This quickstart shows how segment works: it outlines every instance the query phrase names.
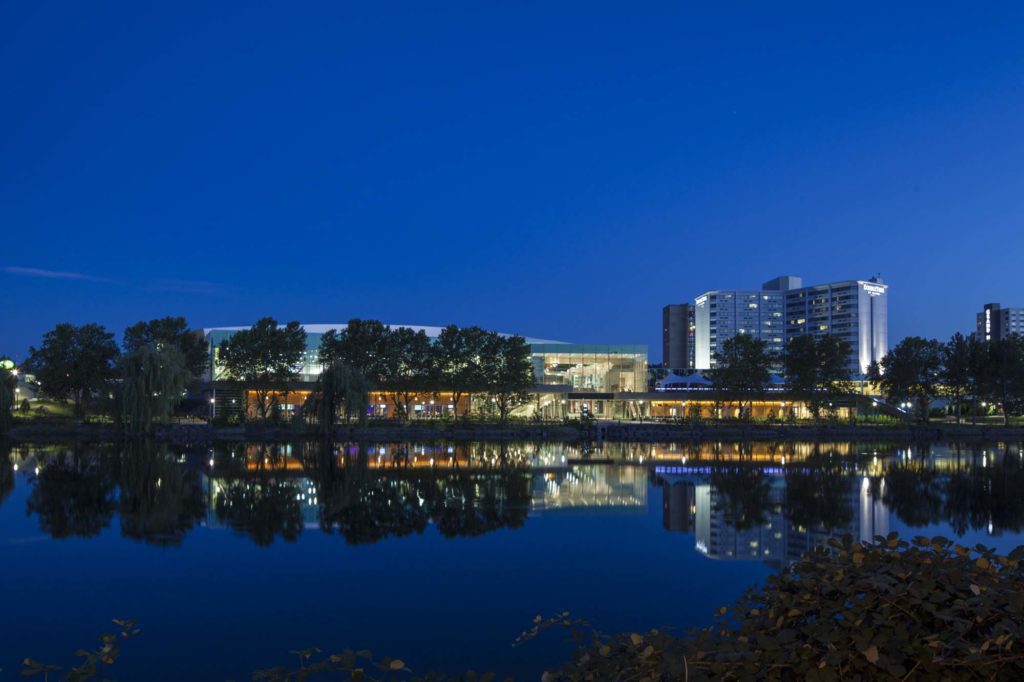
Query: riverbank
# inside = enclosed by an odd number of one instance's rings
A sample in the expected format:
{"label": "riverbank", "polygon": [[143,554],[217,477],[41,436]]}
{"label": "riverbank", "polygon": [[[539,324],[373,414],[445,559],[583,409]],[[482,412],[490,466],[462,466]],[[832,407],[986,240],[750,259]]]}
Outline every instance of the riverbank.
{"label": "riverbank", "polygon": [[[509,424],[429,422],[425,425],[414,422],[405,424],[376,424],[365,426],[338,426],[333,439],[341,441],[393,442],[400,441],[528,441],[573,442],[584,440],[615,442],[701,442],[715,440],[744,441],[817,441],[826,442],[842,440],[927,442],[934,441],[954,441],[967,442],[1024,440],[1024,428],[965,424],[876,425],[810,424],[788,425],[748,423],[709,423],[597,422],[587,427],[576,424]],[[254,441],[281,442],[321,438],[314,431],[285,426],[250,424],[239,426],[217,426],[206,424],[175,424],[157,428],[152,438],[158,441],[187,446],[221,442]],[[6,440],[13,443],[90,442],[121,440],[122,434],[114,425],[40,422],[16,424],[7,434]]]}

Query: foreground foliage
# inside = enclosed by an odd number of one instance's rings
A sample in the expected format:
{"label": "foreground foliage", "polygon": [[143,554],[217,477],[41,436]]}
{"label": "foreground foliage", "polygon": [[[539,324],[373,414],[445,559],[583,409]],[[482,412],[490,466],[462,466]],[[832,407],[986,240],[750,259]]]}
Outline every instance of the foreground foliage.
{"label": "foreground foliage", "polygon": [[677,679],[687,678],[848,680],[903,679],[1021,679],[1024,675],[1024,570],[1024,546],[1003,557],[980,545],[971,550],[940,537],[903,542],[894,533],[871,544],[853,543],[847,538],[816,549],[759,588],[752,589],[730,609],[721,608],[714,625],[681,638],[657,630],[607,636],[564,614],[547,620],[539,619],[523,639],[529,639],[549,627],[569,627],[582,645],[571,663],[546,675],[549,680]]}

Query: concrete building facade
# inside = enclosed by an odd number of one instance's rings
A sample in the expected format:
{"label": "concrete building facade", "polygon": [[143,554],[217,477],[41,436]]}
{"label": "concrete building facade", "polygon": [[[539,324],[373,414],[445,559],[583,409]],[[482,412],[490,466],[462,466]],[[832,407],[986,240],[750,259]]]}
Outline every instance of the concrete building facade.
{"label": "concrete building facade", "polygon": [[694,365],[694,308],[692,304],[670,304],[663,307],[663,353],[662,357],[663,367],[671,369],[692,369]]}
{"label": "concrete building facade", "polygon": [[976,315],[976,334],[978,339],[989,341],[997,341],[1011,334],[1024,334],[1024,308],[1004,308],[998,303],[984,304],[983,310]]}
{"label": "concrete building facade", "polygon": [[789,339],[806,334],[818,336],[833,335],[847,340],[851,347],[849,368],[854,375],[866,374],[871,363],[880,360],[888,350],[887,286],[877,277],[867,280],[850,280],[804,287],[800,277],[782,276],[765,283],[760,290],[712,290],[697,296],[694,303],[694,367],[699,370],[714,369],[715,354],[721,352],[725,340],[745,333],[766,342],[769,352],[780,353]]}

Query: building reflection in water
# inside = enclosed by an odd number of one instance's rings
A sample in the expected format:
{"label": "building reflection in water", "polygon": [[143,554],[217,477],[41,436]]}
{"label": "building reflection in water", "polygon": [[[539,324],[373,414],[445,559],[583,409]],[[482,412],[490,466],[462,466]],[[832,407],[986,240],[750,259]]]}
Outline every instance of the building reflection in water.
{"label": "building reflection in water", "polygon": [[260,545],[295,540],[312,527],[359,544],[420,533],[432,525],[445,537],[472,536],[524,526],[531,516],[578,511],[646,514],[652,485],[661,487],[661,519],[665,531],[693,534],[695,549],[712,560],[758,560],[781,566],[829,538],[847,535],[863,541],[887,534],[896,519],[909,528],[947,526],[949,535],[962,536],[968,531],[1020,533],[1024,524],[1024,446],[1015,443],[963,446],[948,443],[913,448],[904,445],[804,443],[611,444],[601,446],[523,443],[321,445],[305,444],[238,444],[185,453],[160,445],[79,444],[72,446],[3,446],[0,450],[0,504],[8,504],[16,484],[29,485],[25,509],[51,537],[92,537],[111,527],[115,518],[124,537],[165,546],[180,545],[197,526],[232,529]]}

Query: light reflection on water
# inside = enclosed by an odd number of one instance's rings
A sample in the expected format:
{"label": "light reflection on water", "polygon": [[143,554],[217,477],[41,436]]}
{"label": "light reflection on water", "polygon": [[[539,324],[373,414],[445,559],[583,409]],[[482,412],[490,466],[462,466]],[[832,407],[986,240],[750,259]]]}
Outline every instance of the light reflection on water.
{"label": "light reflection on water", "polygon": [[[848,535],[864,540],[896,530],[905,536],[940,534],[1005,550],[1024,543],[1024,447],[1018,443],[908,445],[875,443],[538,444],[534,443],[242,444],[186,452],[155,444],[19,446],[0,452],[0,559],[9,576],[0,589],[8,615],[0,626],[0,669],[16,670],[21,657],[67,654],[92,640],[108,617],[133,616],[148,626],[149,639],[138,643],[139,658],[160,656],[161,646],[185,647],[211,679],[244,678],[256,667],[283,662],[259,657],[308,645],[384,646],[433,668],[489,667],[534,679],[539,659],[558,655],[540,645],[524,654],[510,652],[507,645],[536,612],[570,609],[611,629],[702,625],[712,610],[828,538]],[[159,675],[145,669],[148,679],[178,679],[198,674],[184,663]],[[138,679],[142,663],[125,659],[122,679]],[[215,604],[217,618],[195,622],[201,604]],[[291,639],[266,623],[288,622]],[[473,643],[471,648],[450,646],[452,636]],[[404,613],[398,622],[379,613]]]}

